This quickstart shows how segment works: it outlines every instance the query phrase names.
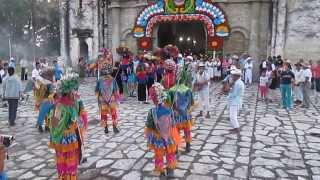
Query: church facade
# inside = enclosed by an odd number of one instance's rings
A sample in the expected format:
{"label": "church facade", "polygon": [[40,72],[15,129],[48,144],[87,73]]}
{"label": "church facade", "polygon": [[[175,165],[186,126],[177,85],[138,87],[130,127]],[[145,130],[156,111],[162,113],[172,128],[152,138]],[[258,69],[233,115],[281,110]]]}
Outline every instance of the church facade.
{"label": "church facade", "polygon": [[132,52],[136,53],[140,50],[151,50],[169,44],[175,44],[184,51],[213,52],[221,55],[230,54],[240,54],[247,52],[256,59],[262,59],[270,55],[279,55],[294,61],[300,58],[306,58],[316,60],[320,55],[320,18],[320,4],[315,0],[111,0],[65,0],[60,2],[61,16],[61,56],[70,63],[76,65],[79,57],[84,57],[89,60],[94,60],[98,55],[100,49],[104,47],[111,49],[116,60],[117,60],[116,48],[120,46],[127,46]]}

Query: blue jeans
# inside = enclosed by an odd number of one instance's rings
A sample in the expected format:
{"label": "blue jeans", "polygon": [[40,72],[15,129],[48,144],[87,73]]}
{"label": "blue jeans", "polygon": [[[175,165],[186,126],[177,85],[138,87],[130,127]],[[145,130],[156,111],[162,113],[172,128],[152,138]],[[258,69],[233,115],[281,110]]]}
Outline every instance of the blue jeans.
{"label": "blue jeans", "polygon": [[37,121],[37,125],[41,126],[41,124],[42,126],[45,119],[51,110],[54,106],[53,103],[52,103],[49,101],[44,101],[40,106],[39,115]]}
{"label": "blue jeans", "polygon": [[292,108],[292,91],[291,84],[281,84],[280,87],[281,90],[282,104],[284,108]]}

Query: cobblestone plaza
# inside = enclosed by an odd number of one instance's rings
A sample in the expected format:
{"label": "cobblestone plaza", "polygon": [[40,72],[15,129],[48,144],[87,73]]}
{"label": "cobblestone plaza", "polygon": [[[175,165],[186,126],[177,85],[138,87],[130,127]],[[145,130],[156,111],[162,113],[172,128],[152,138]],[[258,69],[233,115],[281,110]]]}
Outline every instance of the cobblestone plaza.
{"label": "cobblestone plaza", "polygon": [[[221,84],[212,84],[211,89],[210,109],[211,119],[197,118],[192,131],[193,140],[190,153],[184,153],[184,144],[180,149],[178,156],[178,167],[175,171],[175,178],[193,180],[222,179],[320,179],[320,138],[311,136],[310,133],[319,133],[320,128],[319,121],[320,105],[313,104],[309,109],[294,108],[290,112],[280,108],[278,101],[267,104],[257,99],[257,86],[246,88],[244,102],[245,108],[240,115],[241,131],[239,135],[229,133],[230,126],[228,117],[227,102],[224,96],[219,99],[214,96],[220,89]],[[151,105],[139,104],[135,98],[128,99],[121,104],[119,110],[119,123],[120,133],[116,135],[112,133],[105,135],[103,129],[99,124],[98,107],[96,98],[94,94],[94,79],[87,79],[81,84],[80,91],[86,107],[89,113],[89,129],[87,133],[85,152],[87,159],[86,163],[80,165],[79,179],[125,179],[129,180],[144,179],[159,179],[154,172],[153,153],[147,150],[146,140],[144,136],[144,128],[147,112]],[[31,101],[19,106],[17,123],[15,127],[9,128],[7,124],[7,108],[0,108],[0,132],[6,134],[12,134],[16,136],[15,145],[9,149],[9,158],[5,164],[9,179],[57,179],[54,151],[48,148],[49,133],[39,133],[35,126],[37,114],[34,110],[33,102]],[[192,113],[197,114],[198,108]]]}

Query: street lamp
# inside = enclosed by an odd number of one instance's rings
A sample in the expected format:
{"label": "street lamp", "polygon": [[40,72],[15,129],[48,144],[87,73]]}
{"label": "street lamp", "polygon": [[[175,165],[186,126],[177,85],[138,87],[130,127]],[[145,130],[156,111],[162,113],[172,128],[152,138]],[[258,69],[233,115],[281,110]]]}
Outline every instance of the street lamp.
{"label": "street lamp", "polygon": [[189,37],[188,36],[187,41],[190,41],[192,39]]}
{"label": "street lamp", "polygon": [[184,38],[182,36],[180,37],[179,38],[179,42],[183,42]]}

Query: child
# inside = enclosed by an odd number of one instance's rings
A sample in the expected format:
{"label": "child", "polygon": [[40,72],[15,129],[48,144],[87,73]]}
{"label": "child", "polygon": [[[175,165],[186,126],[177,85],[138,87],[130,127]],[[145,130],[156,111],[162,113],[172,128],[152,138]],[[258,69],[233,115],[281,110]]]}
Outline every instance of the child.
{"label": "child", "polygon": [[266,70],[263,70],[260,77],[259,87],[260,93],[262,100],[266,100],[265,101],[267,100],[267,95],[268,89],[269,79],[266,75]]}
{"label": "child", "polygon": [[[155,170],[160,173],[160,176],[165,176],[167,173],[167,176],[172,177],[177,163],[176,157],[176,153],[177,147],[179,143],[179,136],[177,131],[174,127],[172,118],[172,113],[171,109],[165,106],[164,102],[166,98],[163,86],[159,82],[152,85],[149,91],[150,98],[151,98],[155,106],[154,108],[150,109],[147,118],[145,131],[148,145],[148,147],[154,151],[155,157]],[[164,156],[166,156],[166,162],[167,166],[165,170],[164,165]]]}
{"label": "child", "polygon": [[272,102],[272,98],[275,90],[276,90],[279,85],[279,83],[278,79],[279,79],[277,75],[277,71],[275,69],[273,72],[272,70],[271,81],[269,88],[270,90],[269,96],[270,102]]}
{"label": "child", "polygon": [[123,70],[121,73],[121,78],[123,90],[124,97],[125,99],[128,95],[128,77],[126,73],[127,72]]}
{"label": "child", "polygon": [[129,97],[134,97],[134,91],[136,87],[136,79],[135,74],[132,69],[131,67],[128,67],[127,71],[128,73],[128,89]]}

